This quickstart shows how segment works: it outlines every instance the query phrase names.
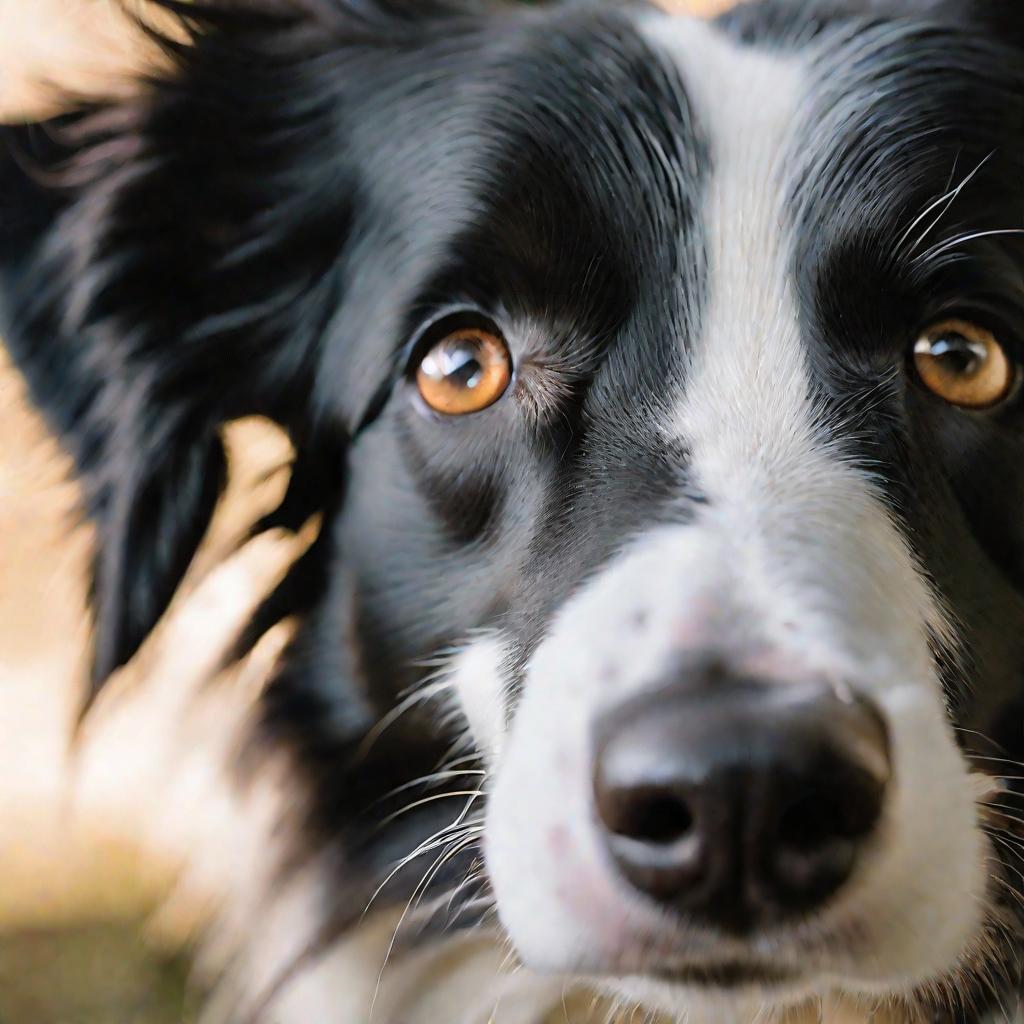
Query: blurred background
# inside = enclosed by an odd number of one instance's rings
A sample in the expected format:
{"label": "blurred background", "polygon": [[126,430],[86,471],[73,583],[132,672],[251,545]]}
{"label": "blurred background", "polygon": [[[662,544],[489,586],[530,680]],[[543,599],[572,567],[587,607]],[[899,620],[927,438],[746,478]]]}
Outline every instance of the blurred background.
{"label": "blurred background", "polygon": [[[7,361],[0,338],[0,1024],[166,1024],[193,1020],[198,993],[190,991],[187,957],[180,950],[182,930],[154,923],[153,915],[172,883],[165,865],[154,864],[119,817],[117,800],[99,799],[70,813],[68,797],[69,739],[86,640],[84,601],[88,529],[72,529],[76,492],[68,477],[68,463],[28,404],[20,381]],[[128,90],[157,57],[128,22],[117,0],[0,0],[0,122],[40,119],[60,110],[62,90],[107,96]],[[249,435],[244,446],[248,462],[236,461],[234,469],[252,483],[282,455],[279,439]],[[708,14],[729,0],[676,0],[674,6]],[[238,489],[246,517],[258,511],[242,483]]]}

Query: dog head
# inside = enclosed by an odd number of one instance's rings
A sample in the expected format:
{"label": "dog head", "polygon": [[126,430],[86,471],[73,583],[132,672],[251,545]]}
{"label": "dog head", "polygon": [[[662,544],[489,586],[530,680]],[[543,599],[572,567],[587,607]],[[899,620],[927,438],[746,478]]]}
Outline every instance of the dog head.
{"label": "dog head", "polygon": [[[418,725],[442,742],[467,738],[487,773],[483,822],[467,836],[482,847],[498,917],[523,962],[671,1013],[785,1006],[834,991],[933,1012],[1014,989],[1018,926],[1014,764],[1024,756],[1021,714],[1024,457],[1019,381],[1024,354],[1024,17],[998,1],[753,3],[712,24],[639,8],[566,3],[535,7],[324,1],[182,8],[195,45],[176,48],[181,69],[141,99],[89,119],[89,142],[44,218],[16,217],[4,243],[7,324],[35,394],[75,453],[98,528],[96,682],[129,657],[167,604],[209,519],[224,469],[217,430],[230,417],[259,412],[286,425],[300,453],[283,521],[324,513],[324,534],[275,608],[301,606],[307,621],[277,707],[326,734],[362,743],[413,693],[454,697],[459,719]],[[20,212],[45,202],[14,174]]]}

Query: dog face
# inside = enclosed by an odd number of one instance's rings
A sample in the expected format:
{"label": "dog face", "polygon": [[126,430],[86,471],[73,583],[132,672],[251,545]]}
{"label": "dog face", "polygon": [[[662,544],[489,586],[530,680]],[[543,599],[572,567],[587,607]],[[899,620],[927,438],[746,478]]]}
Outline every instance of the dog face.
{"label": "dog face", "polygon": [[[984,1006],[1016,986],[1016,802],[1011,764],[1020,759],[1024,471],[1018,376],[1024,353],[1024,249],[1018,236],[1024,166],[1023,20],[1001,4],[753,4],[712,25],[650,11],[571,6],[490,10],[335,4],[200,11],[198,40],[173,84],[90,125],[92,158],[44,234],[35,216],[13,226],[4,250],[14,352],[77,458],[102,535],[97,564],[97,681],[131,654],[172,593],[212,510],[223,465],[216,430],[229,416],[262,412],[290,428],[300,453],[282,521],[323,513],[323,535],[261,619],[301,610],[307,625],[268,700],[269,726],[316,737],[317,824],[372,874],[419,850],[410,836],[368,839],[366,793],[414,781],[440,745],[466,741],[487,775],[484,816],[467,838],[484,849],[488,890],[503,928],[527,967],[580,978],[666,1013],[754,1013],[831,992],[903,1001],[920,1012]],[[391,731],[379,765],[327,769],[322,750],[364,750],[410,702],[444,695],[457,713]],[[43,202],[19,176],[23,210]]]}

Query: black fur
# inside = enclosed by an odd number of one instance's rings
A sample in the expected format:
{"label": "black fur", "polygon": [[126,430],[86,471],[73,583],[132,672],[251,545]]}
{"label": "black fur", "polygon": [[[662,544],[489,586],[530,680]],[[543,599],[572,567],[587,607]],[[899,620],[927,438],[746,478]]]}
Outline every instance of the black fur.
{"label": "black fur", "polygon": [[[367,734],[426,673],[423,663],[480,628],[499,625],[517,641],[507,670],[512,690],[555,611],[630,536],[659,521],[685,522],[705,499],[688,471],[688,452],[668,446],[654,425],[686,375],[681,343],[699,328],[707,259],[699,208],[709,155],[680,80],[614,4],[493,5],[443,0],[261,0],[183,4],[159,1],[180,14],[192,44],[164,41],[177,66],[130,102],[81,112],[50,125],[5,129],[0,171],[0,321],[34,398],[68,448],[85,487],[86,514],[96,523],[94,692],[130,658],[166,609],[208,525],[227,471],[219,431],[231,418],[262,414],[286,427],[299,451],[289,497],[263,527],[324,516],[323,536],[262,610],[247,643],[278,618],[300,612],[304,625],[281,676],[269,689],[251,758],[268,742],[287,742],[305,766],[314,798],[305,843],[339,849],[347,884],[326,916],[330,935],[350,927],[391,865],[445,819],[431,808],[379,830],[388,795],[436,767],[457,737],[427,713],[407,716],[359,760]],[[1024,243],[1009,236],[955,250],[958,258],[915,267],[893,244],[921,208],[982,161],[977,185],[925,245],[960,231],[1019,225],[1024,206],[1024,16],[1010,1],[766,0],[725,16],[723,29],[753,46],[787,48],[824,40],[821,95],[808,140],[793,267],[820,393],[850,417],[849,451],[878,469],[905,534],[959,618],[981,685],[966,694],[949,675],[960,725],[998,737],[1008,758],[1024,761],[1024,732],[1018,724],[1024,654],[1023,428],[1019,401],[997,416],[966,416],[936,404],[900,373],[880,390],[916,327],[951,307],[996,316],[1006,342],[1024,363]],[[426,323],[468,308],[505,330],[520,368],[512,399],[466,421],[438,423],[409,402],[409,354]],[[880,41],[867,62],[851,63],[847,48],[875,33]],[[856,117],[835,121],[837,100],[854,96]],[[885,99],[875,95],[880,74],[898,82]],[[409,895],[402,875],[387,895]]]}

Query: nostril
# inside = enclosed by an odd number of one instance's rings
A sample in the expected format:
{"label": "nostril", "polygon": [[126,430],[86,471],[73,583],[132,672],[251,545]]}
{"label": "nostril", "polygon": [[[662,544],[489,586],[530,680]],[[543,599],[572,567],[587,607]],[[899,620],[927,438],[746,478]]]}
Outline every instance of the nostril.
{"label": "nostril", "polygon": [[618,836],[656,845],[670,845],[687,837],[694,827],[694,816],[687,802],[677,794],[657,789],[637,789],[625,794],[620,794],[618,812],[609,823],[611,831]]}
{"label": "nostril", "polygon": [[700,824],[687,797],[673,788],[654,783],[646,785],[599,786],[597,810],[606,832],[608,848],[622,875],[635,888],[656,900],[684,903],[701,887],[706,874],[705,845],[700,834]]}
{"label": "nostril", "polygon": [[824,791],[816,791],[799,798],[784,811],[778,826],[778,840],[780,846],[800,853],[811,853],[844,834],[841,808],[836,799],[836,794],[830,794]]}
{"label": "nostril", "polygon": [[883,797],[883,784],[853,766],[847,766],[845,771],[838,772],[832,780],[808,790],[793,799],[780,815],[777,834],[780,845],[802,852],[811,852],[837,840],[859,840],[870,834],[878,823]]}
{"label": "nostril", "polygon": [[830,896],[852,873],[861,843],[876,827],[881,811],[884,787],[865,773],[852,769],[838,773],[835,779],[811,789],[792,799],[779,816],[776,826],[774,843],[768,845],[777,902],[794,910],[818,904]]}

